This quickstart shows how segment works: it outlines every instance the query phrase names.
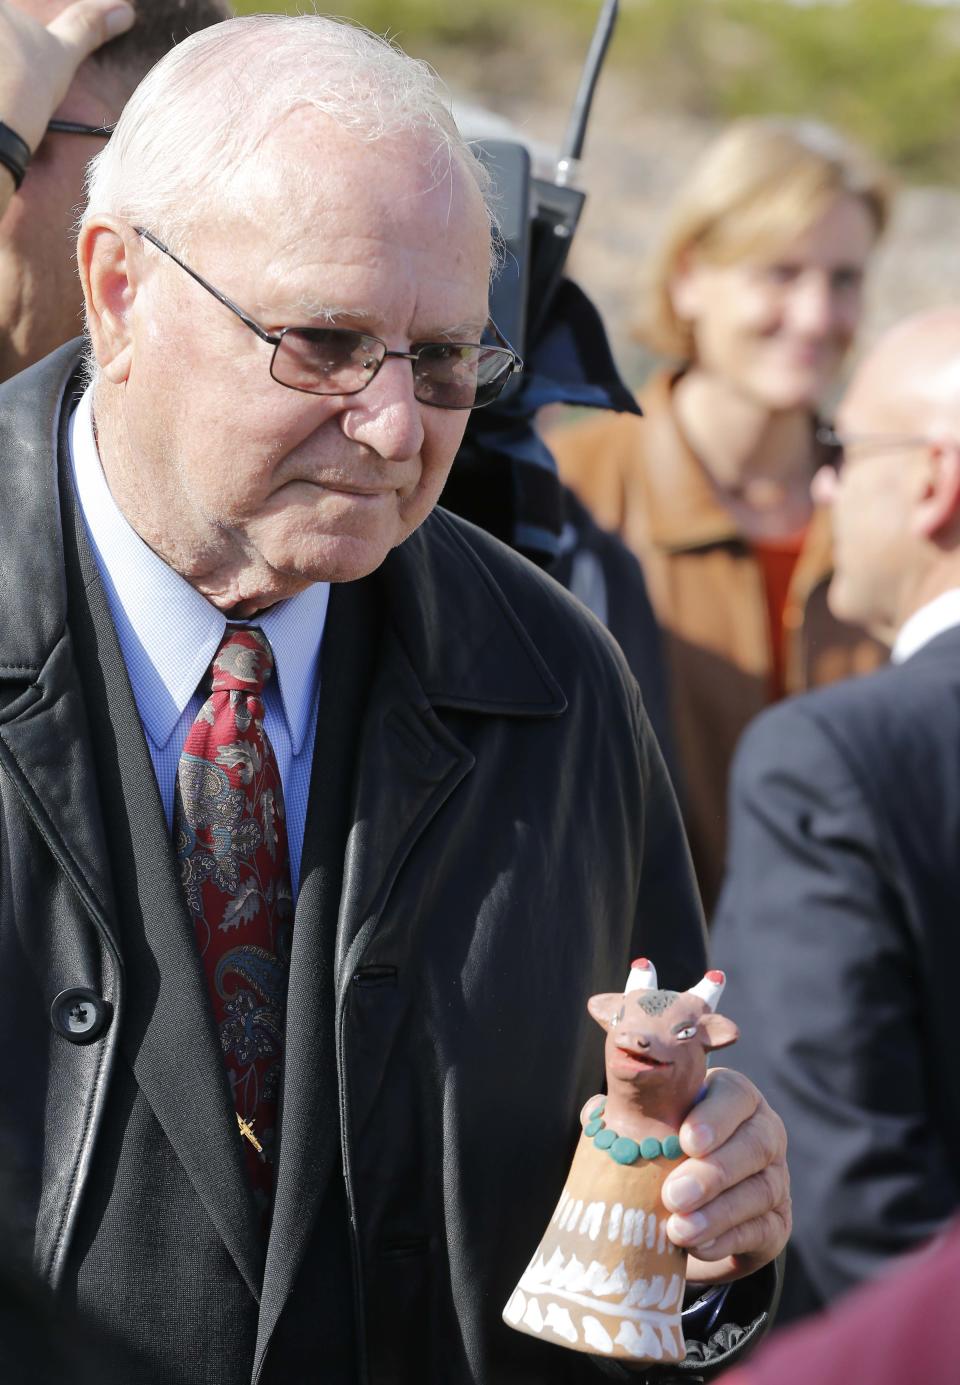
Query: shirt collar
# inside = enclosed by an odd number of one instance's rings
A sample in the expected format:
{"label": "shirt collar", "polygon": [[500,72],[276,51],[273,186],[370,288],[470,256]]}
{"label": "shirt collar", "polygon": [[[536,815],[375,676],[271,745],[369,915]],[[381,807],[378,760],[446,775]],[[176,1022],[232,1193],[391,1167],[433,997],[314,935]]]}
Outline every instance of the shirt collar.
{"label": "shirt collar", "polygon": [[903,663],[939,635],[960,624],[960,588],[952,588],[936,597],[912,614],[902,626],[896,638],[891,654],[891,662]]}
{"label": "shirt collar", "polygon": [[[99,459],[93,426],[92,387],[86,388],[70,424],[70,450],[75,485],[144,728],[155,745],[164,747],[206,672],[224,635],[227,617],[150,549],[123,516],[111,493]],[[259,626],[271,643],[281,698],[294,753],[299,754],[308,731],[318,690],[320,650],[329,596],[329,583],[316,583],[294,597],[277,604],[249,623]]]}

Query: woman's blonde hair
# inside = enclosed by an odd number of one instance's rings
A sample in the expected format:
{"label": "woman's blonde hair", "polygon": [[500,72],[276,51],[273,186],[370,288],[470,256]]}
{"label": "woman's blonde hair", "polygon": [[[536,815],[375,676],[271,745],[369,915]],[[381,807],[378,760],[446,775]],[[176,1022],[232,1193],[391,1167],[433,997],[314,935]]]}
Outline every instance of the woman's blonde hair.
{"label": "woman's blonde hair", "polygon": [[733,123],[706,151],[681,189],[645,276],[646,310],[636,332],[639,338],[664,355],[689,360],[692,350],[691,327],[674,312],[670,285],[682,262],[692,251],[715,265],[733,264],[749,257],[775,254],[785,243],[806,230],[838,195],[849,194],[861,199],[880,234],[888,221],[893,181],[879,163],[834,130],[817,123],[753,117]]}

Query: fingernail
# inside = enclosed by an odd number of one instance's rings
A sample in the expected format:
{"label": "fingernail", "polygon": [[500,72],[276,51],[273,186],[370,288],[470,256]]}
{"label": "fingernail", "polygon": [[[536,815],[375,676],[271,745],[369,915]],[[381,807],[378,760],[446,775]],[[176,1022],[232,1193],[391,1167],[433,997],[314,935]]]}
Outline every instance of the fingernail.
{"label": "fingernail", "polygon": [[697,1180],[689,1175],[682,1175],[668,1181],[663,1185],[662,1198],[665,1206],[670,1210],[682,1211],[691,1207],[703,1198],[703,1189]]}
{"label": "fingernail", "polygon": [[125,32],[131,28],[135,17],[135,13],[130,5],[124,4],[113,8],[104,16],[104,23],[109,36],[114,37]]}
{"label": "fingernail", "polygon": [[701,1123],[694,1123],[684,1127],[683,1136],[683,1145],[685,1152],[695,1155],[703,1153],[712,1147],[714,1140],[714,1133],[708,1125]]}
{"label": "fingernail", "polygon": [[697,1211],[685,1216],[673,1216],[669,1218],[667,1229],[670,1236],[674,1241],[693,1242],[707,1229],[707,1222],[705,1216]]}

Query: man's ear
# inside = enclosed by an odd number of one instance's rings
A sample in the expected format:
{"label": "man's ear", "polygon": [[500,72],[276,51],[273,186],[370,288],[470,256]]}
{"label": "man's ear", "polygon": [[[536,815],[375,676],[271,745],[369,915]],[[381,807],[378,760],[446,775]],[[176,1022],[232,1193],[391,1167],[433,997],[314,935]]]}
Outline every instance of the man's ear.
{"label": "man's ear", "polygon": [[709,1013],[702,1016],[698,1022],[698,1028],[705,1041],[703,1047],[709,1051],[719,1049],[733,1044],[739,1037],[739,1030],[737,1025],[731,1020],[719,1014]]}
{"label": "man's ear", "polygon": [[83,225],[78,241],[77,251],[78,265],[85,299],[87,327],[97,362],[105,377],[114,384],[123,384],[129,376],[132,354],[132,330],[131,313],[139,279],[138,269],[142,259],[141,240],[130,225],[118,218],[102,214]]}
{"label": "man's ear", "polygon": [[587,1004],[588,1012],[606,1031],[612,1027],[613,1018],[620,1013],[624,1005],[624,995],[620,993],[600,993],[589,998]]}
{"label": "man's ear", "polygon": [[960,442],[949,437],[940,437],[928,444],[928,462],[921,491],[913,503],[913,530],[918,536],[934,541],[960,519]]}

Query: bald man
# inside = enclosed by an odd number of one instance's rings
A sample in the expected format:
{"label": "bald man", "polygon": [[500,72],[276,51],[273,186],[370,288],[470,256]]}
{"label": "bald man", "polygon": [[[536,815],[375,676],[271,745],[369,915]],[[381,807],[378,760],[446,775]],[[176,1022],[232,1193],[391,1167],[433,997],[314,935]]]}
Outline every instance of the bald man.
{"label": "bald man", "polygon": [[136,8],[118,0],[83,0],[66,6],[62,0],[0,0],[0,383],[81,333],[83,298],[75,260],[76,221],[87,164],[104,143],[134,88],[165,52],[189,34],[230,16],[229,0],[141,0]]}
{"label": "bald man", "polygon": [[960,1203],[960,1095],[955,1070],[960,941],[957,914],[960,897],[960,307],[913,318],[889,332],[857,373],[838,413],[834,468],[817,473],[813,495],[833,511],[836,567],[828,597],[835,615],[865,626],[892,645],[892,663],[882,671],[791,700],[759,718],[742,740],[733,775],[727,876],[714,925],[715,960],[730,976],[725,1009],[742,1027],[738,1061],[783,1115],[789,1133],[795,1215],[782,1322],[829,1302],[941,1227]]}

